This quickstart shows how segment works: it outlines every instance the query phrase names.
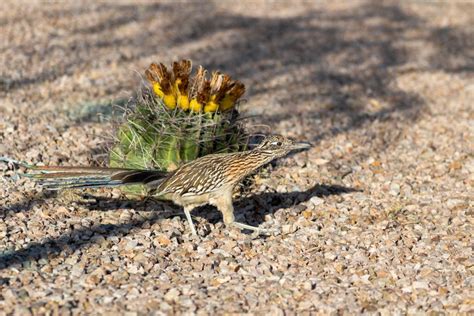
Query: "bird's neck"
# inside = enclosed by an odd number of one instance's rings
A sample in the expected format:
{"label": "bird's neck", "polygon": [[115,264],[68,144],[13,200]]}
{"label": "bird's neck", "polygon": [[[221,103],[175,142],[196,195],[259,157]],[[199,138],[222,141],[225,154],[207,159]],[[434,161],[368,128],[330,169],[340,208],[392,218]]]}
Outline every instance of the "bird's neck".
{"label": "bird's neck", "polygon": [[275,157],[270,153],[257,148],[253,150],[242,152],[234,154],[234,159],[229,160],[228,171],[232,175],[236,182],[240,181],[242,179],[248,175],[254,172],[261,167],[266,164],[272,161]]}

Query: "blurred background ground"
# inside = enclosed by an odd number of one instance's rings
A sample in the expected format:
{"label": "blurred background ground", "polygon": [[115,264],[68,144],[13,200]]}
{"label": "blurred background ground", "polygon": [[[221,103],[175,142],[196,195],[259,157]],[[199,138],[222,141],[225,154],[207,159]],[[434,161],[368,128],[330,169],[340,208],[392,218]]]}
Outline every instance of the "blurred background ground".
{"label": "blurred background ground", "polygon": [[316,144],[311,150],[279,161],[271,172],[258,175],[252,194],[236,202],[237,218],[254,225],[281,226],[284,234],[258,239],[223,227],[219,213],[209,206],[194,212],[203,241],[191,241],[188,227],[176,206],[153,202],[129,202],[112,190],[96,191],[98,202],[87,203],[44,192],[25,179],[16,179],[11,171],[5,171],[0,190],[0,314],[25,314],[52,311],[62,314],[147,313],[152,311],[210,313],[351,312],[416,313],[430,311],[473,312],[473,193],[474,5],[468,1],[406,2],[391,1],[309,2],[194,2],[185,4],[108,2],[55,3],[3,1],[0,6],[0,154],[34,163],[75,165],[95,163],[110,126],[111,103],[128,97],[137,89],[144,69],[152,62],[168,63],[186,57],[210,69],[219,69],[246,83],[248,90],[242,111],[260,131],[278,133]]}

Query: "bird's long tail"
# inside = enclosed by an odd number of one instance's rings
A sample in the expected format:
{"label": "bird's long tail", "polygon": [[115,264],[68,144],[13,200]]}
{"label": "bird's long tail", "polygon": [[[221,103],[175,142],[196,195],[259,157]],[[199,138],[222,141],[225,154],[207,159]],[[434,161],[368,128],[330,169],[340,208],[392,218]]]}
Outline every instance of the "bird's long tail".
{"label": "bird's long tail", "polygon": [[4,162],[9,164],[23,167],[27,169],[27,173],[23,175],[40,183],[45,189],[52,190],[57,190],[67,188],[90,188],[111,187],[134,184],[145,184],[163,179],[167,176],[167,172],[156,170],[149,170],[118,168],[90,167],[62,166],[36,166],[4,157],[0,157],[0,162]]}

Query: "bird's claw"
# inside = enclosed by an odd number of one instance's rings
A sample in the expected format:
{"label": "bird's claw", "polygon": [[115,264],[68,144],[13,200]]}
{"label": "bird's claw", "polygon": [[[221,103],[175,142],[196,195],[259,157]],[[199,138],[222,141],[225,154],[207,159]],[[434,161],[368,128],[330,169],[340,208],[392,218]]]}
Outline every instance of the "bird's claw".
{"label": "bird's claw", "polygon": [[280,231],[277,229],[266,229],[249,225],[238,222],[234,222],[233,224],[232,222],[232,226],[239,228],[241,230],[248,230],[253,231],[253,234],[251,235],[255,234],[256,236],[263,235],[273,235],[278,233]]}

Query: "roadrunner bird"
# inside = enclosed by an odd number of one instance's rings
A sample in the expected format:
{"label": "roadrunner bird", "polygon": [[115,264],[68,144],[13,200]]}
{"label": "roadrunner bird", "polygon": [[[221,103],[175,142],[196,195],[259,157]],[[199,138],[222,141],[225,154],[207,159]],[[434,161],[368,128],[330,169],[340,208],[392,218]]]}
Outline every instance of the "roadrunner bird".
{"label": "roadrunner bird", "polygon": [[26,175],[38,181],[47,189],[54,190],[65,188],[91,188],[137,184],[144,184],[148,189],[150,194],[156,197],[172,200],[176,204],[182,206],[193,235],[197,235],[190,213],[196,207],[207,204],[215,206],[223,214],[223,220],[226,225],[259,232],[264,230],[235,221],[232,197],[234,187],[244,178],[272,160],[285,156],[294,150],[306,149],[311,146],[306,143],[298,143],[281,136],[269,136],[262,143],[252,150],[234,153],[214,154],[205,156],[185,164],[170,173],[156,170],[143,170],[112,168],[84,167],[60,167],[23,165],[37,173]]}

